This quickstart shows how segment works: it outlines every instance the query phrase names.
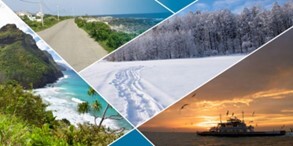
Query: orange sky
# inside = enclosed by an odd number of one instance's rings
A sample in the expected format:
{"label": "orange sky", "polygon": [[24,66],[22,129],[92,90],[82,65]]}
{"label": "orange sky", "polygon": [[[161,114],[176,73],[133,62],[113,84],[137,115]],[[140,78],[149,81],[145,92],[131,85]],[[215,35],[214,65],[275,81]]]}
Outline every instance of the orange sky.
{"label": "orange sky", "polygon": [[[226,113],[229,109],[229,116],[233,113],[240,119],[243,110],[245,114],[245,120],[248,125],[250,120],[252,125],[257,124],[256,130],[279,130],[281,126],[285,125],[285,129],[293,128],[293,43],[291,39],[293,38],[293,30],[291,30],[244,60],[235,66],[200,88],[189,95],[182,100],[163,112],[140,127],[141,131],[172,131],[176,132],[187,131],[193,132],[198,131],[205,130],[219,122],[219,114],[222,114],[222,120],[225,121],[227,117]],[[188,104],[184,109],[179,110],[184,104]],[[255,112],[254,116],[251,115]]]}
{"label": "orange sky", "polygon": [[[197,131],[206,130],[210,127],[216,125],[220,120],[219,114],[222,114],[222,121],[224,121],[233,114],[242,120],[242,111],[244,111],[244,120],[254,126],[257,124],[256,130],[268,130],[279,129],[283,125],[287,126],[284,128],[293,128],[293,88],[292,90],[276,91],[267,91],[267,93],[262,92],[258,93],[242,98],[236,98],[224,100],[201,100],[195,97],[188,97],[183,100],[157,116],[149,122],[146,123],[143,127],[144,130],[165,131],[188,131],[193,132]],[[190,104],[182,110],[179,109],[186,103]],[[229,111],[229,116],[226,115],[228,109]],[[251,115],[255,112],[254,116]],[[199,92],[197,95],[200,96]]]}

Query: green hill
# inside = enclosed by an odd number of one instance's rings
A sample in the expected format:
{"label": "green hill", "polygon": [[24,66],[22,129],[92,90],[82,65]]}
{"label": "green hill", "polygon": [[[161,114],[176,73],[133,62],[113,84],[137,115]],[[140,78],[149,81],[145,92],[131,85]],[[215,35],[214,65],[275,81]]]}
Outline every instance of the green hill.
{"label": "green hill", "polygon": [[55,82],[59,78],[63,76],[63,75],[58,66],[54,61],[52,57],[48,52],[40,50],[37,46],[35,41],[31,35],[25,33],[20,30],[13,24],[8,24],[0,29],[0,83],[6,82],[14,80],[20,83],[24,87],[28,88],[32,85],[33,88],[39,88],[45,86],[46,84]]}

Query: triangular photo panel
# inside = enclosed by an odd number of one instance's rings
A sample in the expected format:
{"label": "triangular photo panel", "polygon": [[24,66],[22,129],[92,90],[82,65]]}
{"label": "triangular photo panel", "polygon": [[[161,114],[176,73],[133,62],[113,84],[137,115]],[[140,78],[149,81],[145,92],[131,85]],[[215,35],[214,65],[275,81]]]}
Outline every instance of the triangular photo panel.
{"label": "triangular photo panel", "polygon": [[292,77],[293,73],[293,44],[292,40],[293,36],[293,27],[236,65],[226,71],[198,89],[192,92],[181,100],[168,108],[138,128],[153,144],[158,146],[171,145],[199,145],[203,144],[210,145],[234,145],[236,140],[241,145],[293,145],[293,140],[292,134],[293,126],[293,109],[292,105],[293,101],[293,81]]}
{"label": "triangular photo panel", "polygon": [[129,131],[134,127],[125,119],[106,101],[98,94],[52,49],[11,10],[5,4],[0,1],[0,101],[0,117],[1,145],[101,145],[108,145]]}
{"label": "triangular photo panel", "polygon": [[193,4],[188,7],[131,42],[112,53],[102,60],[95,63],[81,72],[81,75],[124,116],[135,126],[140,125],[180,99],[182,97],[197,88],[243,59],[260,47],[292,26],[293,9],[291,0],[280,3],[252,2],[245,7],[242,7],[246,1],[242,1],[234,4],[233,7],[222,4],[226,1],[219,1],[214,2],[206,1],[201,1]]}

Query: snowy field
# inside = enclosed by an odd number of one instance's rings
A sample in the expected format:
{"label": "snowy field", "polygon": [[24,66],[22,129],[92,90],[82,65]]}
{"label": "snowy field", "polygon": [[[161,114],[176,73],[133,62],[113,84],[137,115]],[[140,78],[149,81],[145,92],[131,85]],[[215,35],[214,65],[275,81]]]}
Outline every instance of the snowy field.
{"label": "snowy field", "polygon": [[81,75],[107,100],[124,116],[133,124],[137,126],[144,122],[168,106],[172,104],[210,79],[246,56],[241,55],[236,56],[209,57],[193,59],[179,59],[167,60],[145,61],[121,62],[108,62],[104,61],[98,62],[81,72]]}

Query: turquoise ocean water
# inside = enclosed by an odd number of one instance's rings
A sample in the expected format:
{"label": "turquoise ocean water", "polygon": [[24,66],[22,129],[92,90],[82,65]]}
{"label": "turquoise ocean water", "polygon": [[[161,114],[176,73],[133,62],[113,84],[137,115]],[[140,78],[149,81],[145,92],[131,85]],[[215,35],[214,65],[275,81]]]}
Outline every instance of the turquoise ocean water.
{"label": "turquoise ocean water", "polygon": [[[68,71],[63,71],[64,77],[59,79],[56,83],[50,84],[44,88],[36,89],[35,91],[37,95],[40,95],[44,102],[49,103],[48,110],[52,110],[57,119],[62,119],[64,118],[68,120],[73,124],[85,122],[93,123],[94,122],[93,118],[93,114],[99,115],[100,116],[106,107],[107,103],[101,96],[89,96],[87,93],[89,86],[85,81],[78,76],[75,72],[71,70],[66,70]],[[98,100],[102,105],[103,109],[99,112],[95,113],[85,114],[79,114],[77,111],[77,105],[78,103],[86,101],[92,104],[94,100]],[[124,127],[128,130],[132,129],[132,126],[125,120],[113,120],[107,119],[103,122],[105,126],[110,128],[117,129]],[[119,114],[112,108],[110,108],[107,113],[107,116]]]}

